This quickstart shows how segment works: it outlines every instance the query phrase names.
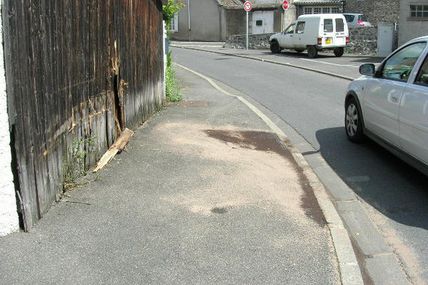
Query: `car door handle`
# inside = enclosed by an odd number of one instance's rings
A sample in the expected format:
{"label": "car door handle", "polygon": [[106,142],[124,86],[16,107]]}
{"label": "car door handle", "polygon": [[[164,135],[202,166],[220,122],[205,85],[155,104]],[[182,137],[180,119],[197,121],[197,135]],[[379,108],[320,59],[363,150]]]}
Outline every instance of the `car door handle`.
{"label": "car door handle", "polygon": [[399,98],[395,96],[391,96],[391,99],[392,103],[398,103],[399,102]]}

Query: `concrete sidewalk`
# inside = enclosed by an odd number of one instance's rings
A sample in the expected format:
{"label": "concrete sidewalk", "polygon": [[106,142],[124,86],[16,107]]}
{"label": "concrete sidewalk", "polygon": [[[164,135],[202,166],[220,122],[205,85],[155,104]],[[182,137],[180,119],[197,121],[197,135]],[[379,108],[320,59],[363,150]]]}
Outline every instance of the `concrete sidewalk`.
{"label": "concrete sidewalk", "polygon": [[17,233],[0,239],[0,267],[1,283],[8,284],[253,284],[341,284],[341,275],[334,245],[326,221],[307,178],[284,145],[262,120],[238,99],[226,96],[198,77],[179,68],[178,75],[183,86],[184,101],[170,106],[156,115],[143,127],[137,130],[126,151],[117,157],[97,176],[87,176],[89,183],[71,192],[44,217],[31,233]]}

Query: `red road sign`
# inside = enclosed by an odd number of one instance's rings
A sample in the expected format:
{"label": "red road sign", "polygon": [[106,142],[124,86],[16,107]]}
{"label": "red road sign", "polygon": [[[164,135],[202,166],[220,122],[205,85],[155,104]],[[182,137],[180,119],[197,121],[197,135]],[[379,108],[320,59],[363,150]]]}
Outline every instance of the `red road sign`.
{"label": "red road sign", "polygon": [[244,4],[244,9],[246,12],[250,12],[252,9],[252,3],[250,1],[246,1]]}
{"label": "red road sign", "polygon": [[288,10],[289,6],[289,4],[287,0],[284,0],[282,6],[282,7],[285,11]]}

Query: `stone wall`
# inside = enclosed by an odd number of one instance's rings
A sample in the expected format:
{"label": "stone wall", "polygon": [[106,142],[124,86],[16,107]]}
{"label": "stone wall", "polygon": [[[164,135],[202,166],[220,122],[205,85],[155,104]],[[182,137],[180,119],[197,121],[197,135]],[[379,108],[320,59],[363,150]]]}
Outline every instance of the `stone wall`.
{"label": "stone wall", "polygon": [[245,11],[241,10],[224,10],[227,12],[225,13],[226,19],[225,17],[226,25],[226,33],[227,37],[231,35],[235,35],[244,34],[246,31],[246,18]]}
{"label": "stone wall", "polygon": [[[9,122],[7,108],[7,101],[4,64],[3,59],[3,45],[0,45],[0,127],[0,186],[0,236],[4,236],[19,229],[19,224],[18,220],[17,207],[15,195],[15,190],[13,180],[13,176],[11,168],[11,150],[10,145]],[[0,32],[2,33],[1,21],[0,24]]]}
{"label": "stone wall", "polygon": [[[269,39],[272,34],[273,33],[268,33],[270,34],[265,34],[249,35],[249,49],[267,49],[270,47],[269,43]],[[246,46],[246,35],[233,35],[228,37],[224,46],[226,48],[233,48],[244,49]]]}
{"label": "stone wall", "polygon": [[346,53],[358,54],[363,55],[377,55],[377,27],[371,27],[369,28],[360,28],[350,29],[350,43],[345,50],[346,50]]}
{"label": "stone wall", "polygon": [[369,22],[375,26],[377,26],[378,22],[397,23],[399,22],[400,0],[381,0],[383,1],[375,0],[347,0],[345,6],[345,13],[362,13],[367,17]]}

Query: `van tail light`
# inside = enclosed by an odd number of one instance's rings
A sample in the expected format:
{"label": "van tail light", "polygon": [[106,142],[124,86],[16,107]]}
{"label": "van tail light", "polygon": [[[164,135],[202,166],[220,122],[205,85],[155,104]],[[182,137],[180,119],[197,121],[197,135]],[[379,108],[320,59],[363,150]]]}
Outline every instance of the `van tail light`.
{"label": "van tail light", "polygon": [[317,40],[317,44],[320,45],[322,45],[322,38],[319,37]]}
{"label": "van tail light", "polygon": [[346,44],[349,44],[350,42],[350,38],[348,35],[346,38]]}

